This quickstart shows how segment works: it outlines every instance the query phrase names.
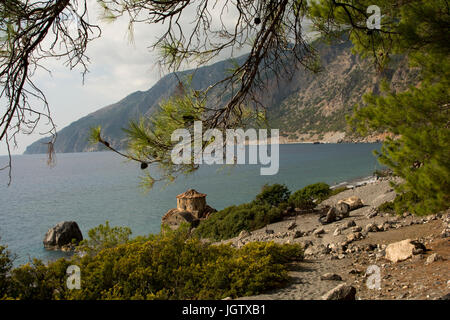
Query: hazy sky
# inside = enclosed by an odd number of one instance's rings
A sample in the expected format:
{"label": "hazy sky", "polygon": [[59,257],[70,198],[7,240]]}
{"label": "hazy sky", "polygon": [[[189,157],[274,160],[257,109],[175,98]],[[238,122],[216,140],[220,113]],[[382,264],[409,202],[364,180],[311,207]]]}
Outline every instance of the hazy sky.
{"label": "hazy sky", "polygon": [[[130,44],[128,29],[128,19],[124,17],[112,23],[103,22],[100,18],[101,10],[94,0],[88,0],[89,8],[89,21],[94,24],[98,24],[102,29],[102,36],[89,44],[87,54],[90,58],[89,72],[86,77],[83,85],[80,70],[70,70],[64,66],[64,61],[55,59],[46,61],[45,65],[53,74],[40,70],[33,79],[37,85],[45,94],[48,100],[53,120],[59,130],[82,117],[103,107],[116,102],[131,93],[140,90],[147,90],[159,80],[163,74],[156,63],[157,55],[148,48],[165,29],[163,25],[134,24],[134,42]],[[31,135],[19,135],[18,140],[18,148],[12,150],[13,154],[22,154],[27,146],[42,137],[38,132]],[[6,146],[0,144],[0,155],[7,154]],[[40,132],[45,132],[45,127],[41,126]],[[230,15],[230,24],[234,15]]]}
{"label": "hazy sky", "polygon": [[[52,117],[58,131],[80,118],[101,108],[116,102],[135,91],[142,90],[147,90],[159,80],[163,74],[156,63],[157,55],[148,48],[165,29],[163,25],[134,24],[134,42],[130,44],[128,29],[128,19],[124,17],[112,23],[103,22],[100,18],[101,11],[94,0],[88,0],[89,8],[89,21],[100,26],[102,30],[102,36],[89,44],[87,54],[90,58],[89,72],[86,76],[84,86],[82,82],[81,69],[75,70],[69,70],[64,64],[64,60],[47,60],[44,66],[53,72],[38,71],[33,79],[37,85],[45,94],[50,106]],[[48,131],[48,127],[41,126],[40,130],[30,135],[19,135],[18,140],[18,147],[12,150],[13,154],[22,154],[27,146],[42,137],[39,133]],[[223,18],[225,25],[232,26],[236,16],[231,11]],[[3,142],[0,146],[0,155],[8,154]],[[226,54],[223,54],[213,61],[227,58]],[[195,16],[188,13],[189,18]],[[190,28],[187,23],[185,28]]]}
{"label": "hazy sky", "polygon": [[[90,72],[86,76],[84,86],[82,82],[81,69],[71,70],[64,65],[64,60],[47,60],[45,65],[52,73],[41,71],[36,74],[34,81],[45,94],[48,100],[53,120],[59,130],[76,120],[100,108],[117,101],[136,90],[148,90],[160,77],[159,69],[154,65],[155,57],[148,48],[156,33],[160,32],[160,27],[141,24],[136,26],[134,34],[135,38],[134,44],[130,44],[127,35],[127,24],[125,18],[112,23],[102,23],[98,18],[100,11],[91,2],[90,21],[102,25],[102,37],[90,43],[87,53],[91,60],[89,67]],[[18,148],[13,150],[14,154],[22,153],[28,145],[41,137],[38,133],[30,135],[21,135],[18,140],[19,144]],[[6,154],[6,148],[3,144],[0,148],[0,154]],[[41,132],[45,128],[41,127]]]}

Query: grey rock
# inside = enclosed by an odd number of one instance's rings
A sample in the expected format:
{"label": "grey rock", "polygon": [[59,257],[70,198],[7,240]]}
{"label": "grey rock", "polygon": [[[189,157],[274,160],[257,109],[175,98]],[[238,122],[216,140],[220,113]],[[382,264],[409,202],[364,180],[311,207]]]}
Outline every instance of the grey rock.
{"label": "grey rock", "polygon": [[345,226],[346,228],[350,228],[354,226],[356,226],[356,224],[354,220],[350,220],[350,222],[349,220]]}
{"label": "grey rock", "polygon": [[347,240],[348,242],[352,242],[356,240],[361,239],[363,237],[361,233],[362,232],[356,232],[352,233],[348,235],[347,236]]}
{"label": "grey rock", "polygon": [[369,210],[369,211],[366,216],[368,218],[372,218],[376,216],[377,216],[378,212],[378,209],[374,207],[371,207]]}
{"label": "grey rock", "polygon": [[293,220],[287,227],[288,230],[292,230],[296,228],[297,226],[297,225]]}
{"label": "grey rock", "polygon": [[342,281],[342,277],[340,275],[333,273],[326,273],[320,277],[321,280],[325,280],[338,281]]}
{"label": "grey rock", "polygon": [[54,226],[53,228],[49,229],[45,235],[43,242],[45,249],[61,250],[63,249],[66,250],[74,244],[77,244],[84,239],[77,223],[73,221],[63,221]]}
{"label": "grey rock", "polygon": [[335,209],[336,215],[340,216],[340,217],[344,218],[348,217],[350,212],[350,208],[349,204],[342,202],[335,206]]}
{"label": "grey rock", "polygon": [[316,228],[318,229],[314,230],[313,235],[317,236],[318,235],[324,234],[325,232],[324,228]]}
{"label": "grey rock", "polygon": [[437,261],[441,261],[444,260],[443,257],[436,253],[432,254],[426,259],[425,265],[426,263],[427,265]]}
{"label": "grey rock", "polygon": [[366,225],[365,230],[367,232],[377,232],[378,230],[377,226],[375,224],[371,223],[370,223]]}
{"label": "grey rock", "polygon": [[350,286],[344,283],[344,284],[339,285],[325,294],[322,298],[324,299],[322,300],[355,300],[356,293],[356,289],[352,286]]}
{"label": "grey rock", "polygon": [[296,230],[293,235],[293,237],[294,239],[302,237],[304,233],[302,231],[298,230]]}
{"label": "grey rock", "polygon": [[333,234],[333,236],[337,236],[341,235],[342,231],[342,229],[343,228],[339,227],[337,228],[336,228]]}
{"label": "grey rock", "polygon": [[310,240],[305,240],[307,241],[303,241],[300,243],[304,249],[306,249],[314,245],[312,241]]}
{"label": "grey rock", "polygon": [[239,239],[243,239],[252,235],[251,234],[250,232],[246,230],[242,230],[239,235],[238,237]]}

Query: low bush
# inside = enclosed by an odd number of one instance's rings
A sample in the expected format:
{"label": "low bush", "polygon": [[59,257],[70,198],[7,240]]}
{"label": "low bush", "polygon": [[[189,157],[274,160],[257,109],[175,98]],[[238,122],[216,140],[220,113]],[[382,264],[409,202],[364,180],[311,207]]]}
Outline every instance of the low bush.
{"label": "low bush", "polygon": [[331,190],[329,185],[325,183],[318,183],[312,184],[298,190],[291,195],[288,201],[293,205],[299,208],[307,209],[315,207],[314,200],[318,203],[328,198],[332,194],[332,190]]}
{"label": "low bush", "polygon": [[[202,243],[199,239],[189,237],[189,232],[186,227],[176,231],[167,231],[147,241],[131,241],[114,247],[100,250],[97,254],[80,257],[76,256],[69,260],[61,259],[45,265],[39,260],[12,270],[7,277],[3,288],[7,294],[4,298],[11,299],[183,299],[218,299],[258,294],[284,285],[288,279],[286,263],[303,259],[302,249],[299,245],[252,242],[239,249],[234,248],[229,245],[214,245]],[[68,277],[66,273],[67,267],[72,264],[79,266],[81,271],[81,289],[67,290],[66,283]]]}
{"label": "low bush", "polygon": [[258,204],[268,204],[274,206],[284,203],[288,201],[290,196],[290,192],[288,188],[284,185],[279,184],[267,185],[267,184],[263,186],[262,190],[255,198],[254,202]]}
{"label": "low bush", "polygon": [[8,275],[13,266],[13,259],[11,254],[7,247],[5,246],[0,245],[0,298],[1,298],[6,294],[7,280]]}
{"label": "low bush", "polygon": [[98,226],[88,231],[89,238],[81,241],[79,245],[78,250],[86,253],[93,254],[98,252],[103,249],[110,248],[114,247],[120,244],[128,242],[129,238],[132,233],[131,229],[128,227],[110,227],[109,221],[105,221],[105,225],[101,224]]}
{"label": "low bush", "polygon": [[411,204],[411,203],[415,203],[420,202],[418,198],[414,193],[410,192],[405,192],[407,193],[398,194],[394,200],[389,202],[386,202],[380,205],[378,208],[379,211],[388,213],[401,215],[405,212],[409,210],[408,209]]}
{"label": "low bush", "polygon": [[198,236],[215,240],[219,240],[228,239],[236,236],[243,230],[252,231],[263,227],[268,224],[280,221],[283,217],[282,209],[266,204],[249,203],[236,206],[228,207],[211,215],[208,219],[201,222],[194,232]]}

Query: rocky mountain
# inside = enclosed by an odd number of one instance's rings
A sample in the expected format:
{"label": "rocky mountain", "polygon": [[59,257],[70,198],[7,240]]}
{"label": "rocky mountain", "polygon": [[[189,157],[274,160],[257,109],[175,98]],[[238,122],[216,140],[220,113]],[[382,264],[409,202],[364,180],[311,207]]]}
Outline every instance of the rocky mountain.
{"label": "rocky mountain", "polygon": [[[270,79],[261,94],[261,100],[268,111],[269,123],[271,127],[280,129],[282,142],[295,141],[318,141],[333,142],[351,139],[346,133],[345,116],[351,113],[355,104],[361,102],[362,95],[368,91],[377,91],[382,77],[386,77],[397,88],[402,88],[416,81],[417,74],[408,69],[405,58],[396,58],[389,69],[380,74],[375,71],[370,61],[361,59],[351,53],[351,43],[344,41],[330,45],[319,40],[314,44],[321,58],[322,70],[318,75],[300,68],[292,78]],[[99,150],[99,145],[91,146],[88,141],[90,127],[101,125],[103,134],[115,148],[126,148],[126,137],[122,129],[127,127],[130,120],[135,120],[141,115],[149,115],[158,108],[158,103],[172,94],[178,85],[178,79],[192,74],[193,70],[178,72],[178,78],[173,73],[164,77],[148,90],[135,92],[116,103],[98,110],[76,121],[59,131],[55,145],[56,152],[79,152]],[[222,79],[232,65],[230,60],[226,60],[197,69],[193,75],[191,85],[197,91]],[[46,153],[48,138],[43,138],[28,146],[25,153]],[[245,55],[236,59],[238,63],[244,61]]]}

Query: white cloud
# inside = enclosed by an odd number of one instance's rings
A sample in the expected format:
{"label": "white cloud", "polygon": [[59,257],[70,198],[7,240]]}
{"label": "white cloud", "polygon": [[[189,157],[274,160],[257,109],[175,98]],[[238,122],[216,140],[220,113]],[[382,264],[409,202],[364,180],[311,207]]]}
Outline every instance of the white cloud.
{"label": "white cloud", "polygon": [[[36,85],[44,92],[49,103],[53,119],[59,130],[76,120],[98,109],[118,101],[134,91],[148,89],[159,80],[161,75],[155,63],[157,57],[148,48],[154,39],[154,35],[161,33],[161,26],[155,25],[136,24],[134,31],[134,44],[130,43],[127,36],[128,24],[126,16],[113,23],[105,23],[98,19],[98,10],[94,9],[94,2],[90,1],[91,23],[100,25],[102,29],[102,36],[89,44],[87,54],[90,58],[89,72],[86,76],[84,86],[82,82],[81,69],[70,70],[64,65],[64,61],[52,59],[45,62],[45,67],[50,70],[51,74],[43,70],[37,71],[33,79]],[[30,135],[19,135],[18,140],[18,148],[13,150],[14,155],[22,153],[28,145],[41,137],[38,133]],[[7,153],[6,146],[2,144],[0,148],[0,155]],[[40,131],[45,131],[45,127],[41,126]]]}

